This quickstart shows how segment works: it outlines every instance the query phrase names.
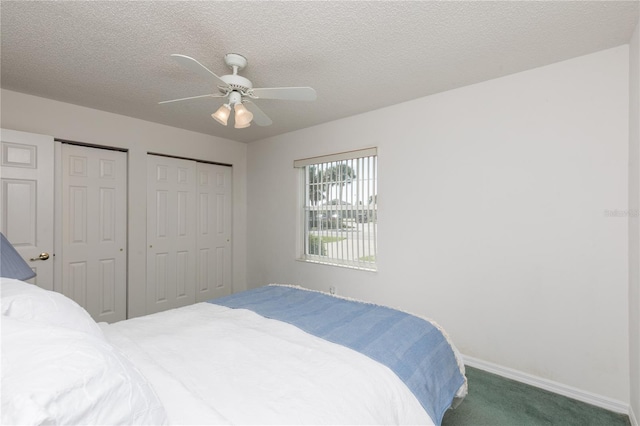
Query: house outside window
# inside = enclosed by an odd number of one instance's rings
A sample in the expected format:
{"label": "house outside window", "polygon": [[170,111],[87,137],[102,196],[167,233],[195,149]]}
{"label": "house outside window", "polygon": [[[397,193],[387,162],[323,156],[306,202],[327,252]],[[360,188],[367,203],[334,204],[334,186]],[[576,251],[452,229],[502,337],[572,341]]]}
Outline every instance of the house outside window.
{"label": "house outside window", "polygon": [[294,167],[300,168],[301,194],[301,228],[302,239],[300,260],[366,270],[376,270],[377,224],[377,148],[370,148],[360,150],[294,161]]}

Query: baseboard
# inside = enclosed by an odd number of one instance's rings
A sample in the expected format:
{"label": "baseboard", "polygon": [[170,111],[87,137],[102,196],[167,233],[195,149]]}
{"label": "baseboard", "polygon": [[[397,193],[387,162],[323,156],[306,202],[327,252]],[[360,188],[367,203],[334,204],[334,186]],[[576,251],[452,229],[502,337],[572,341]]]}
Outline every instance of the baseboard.
{"label": "baseboard", "polygon": [[552,392],[577,400],[602,408],[615,412],[629,415],[632,426],[638,426],[637,420],[633,414],[629,405],[623,402],[582,390],[563,384],[535,376],[516,370],[471,357],[463,355],[463,359],[465,364],[506,378],[520,382]]}
{"label": "baseboard", "polygon": [[629,411],[629,415],[631,426],[639,426],[638,417],[637,418],[633,410],[633,407],[630,407]]}

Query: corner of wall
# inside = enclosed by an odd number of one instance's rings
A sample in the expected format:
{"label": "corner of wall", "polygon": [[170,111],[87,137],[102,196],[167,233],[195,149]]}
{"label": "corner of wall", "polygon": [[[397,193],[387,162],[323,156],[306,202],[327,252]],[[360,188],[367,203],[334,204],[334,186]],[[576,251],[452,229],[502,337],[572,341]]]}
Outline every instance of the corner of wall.
{"label": "corner of wall", "polygon": [[[640,219],[637,214],[629,214],[629,356],[630,388],[629,393],[630,397],[629,418],[633,426],[638,426],[638,416],[640,412],[640,223]],[[640,12],[635,29],[629,43],[629,211],[638,212],[640,204]]]}

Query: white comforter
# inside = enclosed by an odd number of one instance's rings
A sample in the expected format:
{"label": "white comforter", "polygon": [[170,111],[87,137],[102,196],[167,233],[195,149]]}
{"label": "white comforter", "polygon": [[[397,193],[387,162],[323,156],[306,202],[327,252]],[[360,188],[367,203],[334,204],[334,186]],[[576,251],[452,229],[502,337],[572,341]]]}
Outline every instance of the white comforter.
{"label": "white comforter", "polygon": [[106,337],[124,352],[150,381],[164,405],[171,424],[434,424],[413,394],[390,369],[355,351],[310,335],[289,324],[264,318],[248,310],[228,308],[208,303],[199,304],[108,325],[101,324]]}

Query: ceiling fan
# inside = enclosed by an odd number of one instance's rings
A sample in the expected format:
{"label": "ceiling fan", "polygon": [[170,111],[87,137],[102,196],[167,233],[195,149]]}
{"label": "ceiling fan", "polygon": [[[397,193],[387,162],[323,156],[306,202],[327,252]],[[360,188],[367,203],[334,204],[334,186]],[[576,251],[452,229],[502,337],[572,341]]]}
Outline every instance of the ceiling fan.
{"label": "ceiling fan", "polygon": [[258,126],[265,126],[272,125],[272,120],[252,101],[262,99],[294,100],[301,101],[312,101],[316,99],[316,91],[310,87],[292,87],[254,88],[250,80],[237,74],[249,63],[246,58],[240,54],[228,53],[224,58],[226,65],[232,69],[232,74],[218,76],[196,60],[185,55],[175,54],[170,55],[175,61],[190,70],[213,81],[218,91],[214,93],[170,100],[159,102],[161,104],[184,101],[201,98],[229,98],[227,102],[211,115],[217,121],[226,126],[233,107],[235,114],[235,128],[247,128],[253,120]]}

